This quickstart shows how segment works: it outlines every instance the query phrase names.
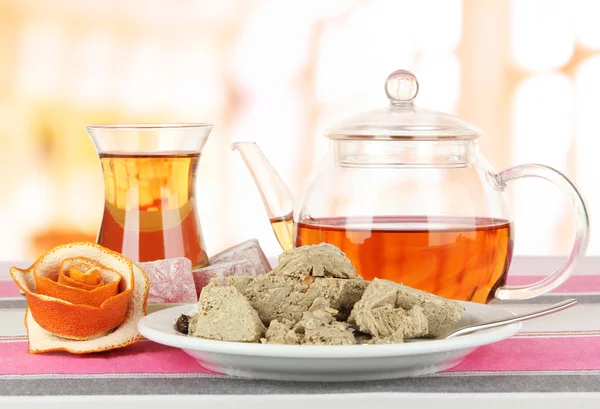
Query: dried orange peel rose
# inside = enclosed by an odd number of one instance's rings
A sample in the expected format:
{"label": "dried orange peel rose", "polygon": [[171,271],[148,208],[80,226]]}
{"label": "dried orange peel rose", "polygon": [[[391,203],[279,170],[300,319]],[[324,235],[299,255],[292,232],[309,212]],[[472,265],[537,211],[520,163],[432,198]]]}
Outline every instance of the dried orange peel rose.
{"label": "dried orange peel rose", "polygon": [[60,266],[58,274],[58,279],[55,279],[56,272],[51,276],[40,276],[33,270],[37,293],[67,301],[73,304],[79,304],[100,307],[106,300],[119,294],[119,285],[121,281],[121,276],[118,272],[108,269],[102,265],[92,261],[77,259],[64,259]]}
{"label": "dried orange peel rose", "polygon": [[120,254],[93,243],[74,243],[57,247],[42,256],[28,269],[11,268],[10,272],[13,279],[25,294],[28,302],[25,320],[29,338],[29,352],[36,353],[64,350],[73,353],[99,352],[129,345],[141,338],[136,327],[137,323],[145,314],[149,285],[148,277],[142,269]]}

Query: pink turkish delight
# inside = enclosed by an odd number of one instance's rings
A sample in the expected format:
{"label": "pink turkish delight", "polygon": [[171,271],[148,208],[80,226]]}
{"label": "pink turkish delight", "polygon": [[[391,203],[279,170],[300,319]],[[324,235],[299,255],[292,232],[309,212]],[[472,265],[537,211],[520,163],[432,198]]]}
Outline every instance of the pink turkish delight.
{"label": "pink turkish delight", "polygon": [[195,288],[194,279],[192,272],[192,265],[190,260],[186,258],[173,258],[149,262],[141,262],[137,263],[148,275],[150,282],[150,287],[148,299],[148,303],[195,303],[198,299]]}
{"label": "pink turkish delight", "polygon": [[220,279],[224,282],[227,276],[256,276],[256,271],[253,265],[247,260],[236,260],[234,261],[224,262],[202,268],[193,272],[194,281],[197,294],[199,295],[202,289],[214,278]]}
{"label": "pink turkish delight", "polygon": [[209,263],[211,265],[215,265],[235,261],[240,261],[247,260],[254,268],[256,274],[265,274],[271,270],[271,267],[259,244],[258,240],[254,239],[250,239],[235,246],[225,250],[217,254],[210,258]]}
{"label": "pink turkish delight", "polygon": [[255,239],[251,239],[223,251],[215,255],[209,259],[209,266],[200,269],[193,272],[193,276],[197,293],[199,295],[202,289],[214,278],[219,278],[224,281],[226,277],[233,276],[253,276],[261,274],[265,274],[271,270],[271,266],[260,246],[259,242]]}

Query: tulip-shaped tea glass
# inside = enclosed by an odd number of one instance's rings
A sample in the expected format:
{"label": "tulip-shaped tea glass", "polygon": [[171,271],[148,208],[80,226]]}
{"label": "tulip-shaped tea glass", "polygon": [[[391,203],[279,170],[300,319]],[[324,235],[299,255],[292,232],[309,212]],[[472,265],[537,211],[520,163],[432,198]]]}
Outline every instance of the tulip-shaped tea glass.
{"label": "tulip-shaped tea glass", "polygon": [[213,126],[206,124],[116,124],[112,125],[91,125],[86,127],[100,158],[104,177],[105,203],[102,221],[97,239],[99,244],[120,253],[134,261],[149,261],[177,257],[186,257],[192,261],[193,268],[199,268],[208,264],[197,209],[195,188],[198,163],[201,151]]}

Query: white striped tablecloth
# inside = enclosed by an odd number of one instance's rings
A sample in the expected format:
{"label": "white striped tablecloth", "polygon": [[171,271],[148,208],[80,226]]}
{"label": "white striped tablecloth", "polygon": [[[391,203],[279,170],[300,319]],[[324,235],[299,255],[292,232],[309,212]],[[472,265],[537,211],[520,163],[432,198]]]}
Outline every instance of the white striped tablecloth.
{"label": "white striped tablecloth", "polygon": [[[544,408],[550,408],[562,402],[560,396],[578,399],[578,409],[589,407],[600,408],[600,273],[599,259],[588,259],[580,272],[551,294],[523,302],[501,303],[507,308],[518,313],[570,297],[578,298],[580,304],[564,312],[525,323],[522,331],[513,338],[480,348],[453,369],[433,376],[385,381],[338,383],[309,383],[243,380],[211,373],[200,366],[181,351],[144,340],[124,349],[91,355],[77,356],[61,352],[37,355],[27,354],[27,340],[23,320],[26,302],[6,272],[11,263],[0,263],[0,400],[29,402],[34,408],[37,397],[45,397],[45,401],[75,396],[122,398],[159,396],[148,407],[161,401],[160,397],[178,395],[182,398],[205,397],[234,400],[243,395],[250,402],[262,397],[270,401],[282,397],[305,397],[285,404],[288,408],[303,400],[317,397],[327,400],[335,396],[337,403],[347,399],[350,405],[361,403],[361,396],[379,397],[384,407],[385,397],[398,396],[413,399],[420,397],[431,402],[442,396],[457,398],[475,394],[498,397],[497,404],[511,396],[538,400],[527,400],[530,406],[545,401]],[[553,264],[541,259],[516,261],[519,271],[510,277],[510,284],[522,284],[539,280],[534,265]],[[486,400],[487,409],[495,408],[491,402]]]}

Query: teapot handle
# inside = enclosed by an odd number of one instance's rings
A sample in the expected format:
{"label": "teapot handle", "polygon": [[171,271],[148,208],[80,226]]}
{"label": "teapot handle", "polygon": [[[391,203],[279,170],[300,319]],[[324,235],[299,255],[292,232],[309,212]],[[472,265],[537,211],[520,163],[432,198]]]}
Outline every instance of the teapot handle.
{"label": "teapot handle", "polygon": [[573,272],[587,249],[589,238],[589,221],[588,214],[584,200],[572,182],[561,173],[554,169],[546,166],[534,164],[528,164],[513,167],[503,171],[496,176],[496,181],[503,187],[511,180],[527,177],[536,177],[548,180],[556,185],[566,196],[573,206],[575,213],[576,222],[575,238],[573,246],[566,262],[556,271],[542,280],[533,284],[525,286],[506,286],[498,288],[495,295],[500,300],[521,300],[533,298],[548,292],[563,284]]}

